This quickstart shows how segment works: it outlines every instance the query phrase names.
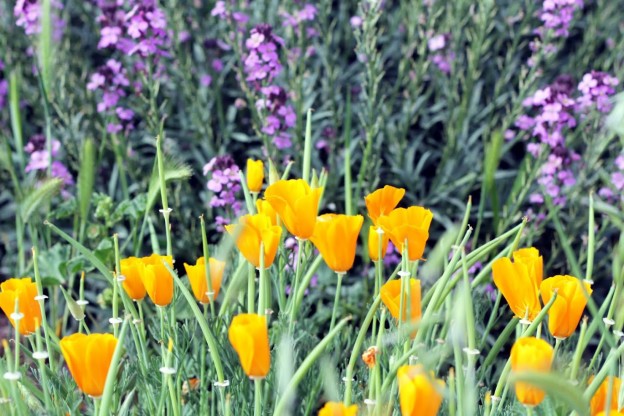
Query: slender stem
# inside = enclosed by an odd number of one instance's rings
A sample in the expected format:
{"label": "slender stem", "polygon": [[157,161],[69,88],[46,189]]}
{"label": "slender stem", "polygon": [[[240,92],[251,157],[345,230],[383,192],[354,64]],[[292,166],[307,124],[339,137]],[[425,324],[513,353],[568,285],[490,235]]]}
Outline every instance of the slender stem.
{"label": "slender stem", "polygon": [[248,269],[248,282],[247,301],[247,305],[248,313],[254,313],[255,309],[255,296],[256,292],[255,285],[256,274],[253,265],[249,262]]}
{"label": "slender stem", "polygon": [[261,416],[262,414],[262,379],[255,379],[254,382],[254,416]]}
{"label": "slender stem", "polygon": [[337,315],[339,301],[341,289],[342,279],[344,275],[344,273],[340,273],[336,273],[338,279],[336,289],[333,308],[331,321],[330,326],[330,331],[333,330],[335,323]]}
{"label": "slender stem", "polygon": [[172,257],[172,245],[170,225],[169,219],[170,215],[170,210],[168,204],[166,188],[166,182],[164,168],[164,157],[162,149],[162,139],[160,135],[158,135],[156,140],[157,154],[157,163],[159,175],[161,199],[162,205],[162,213],[164,218],[167,247],[167,255]]}

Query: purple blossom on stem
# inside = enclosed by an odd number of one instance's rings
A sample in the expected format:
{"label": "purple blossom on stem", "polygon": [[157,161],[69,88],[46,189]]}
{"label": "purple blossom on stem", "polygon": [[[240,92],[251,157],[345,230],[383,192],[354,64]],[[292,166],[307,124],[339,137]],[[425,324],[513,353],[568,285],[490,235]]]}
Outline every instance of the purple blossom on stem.
{"label": "purple blossom on stem", "polygon": [[[51,153],[51,157],[46,147],[46,140],[43,135],[38,134],[31,137],[24,149],[30,156],[27,166],[25,168],[25,172],[47,172],[50,168],[51,177],[61,179],[63,183],[63,187],[75,184],[73,177],[65,165],[58,160],[53,159],[59,155],[61,144],[58,140],[52,140]],[[66,189],[63,189],[62,194],[66,199],[70,196]]]}
{"label": "purple blossom on stem", "polygon": [[452,62],[455,58],[454,52],[450,50],[449,45],[451,38],[450,33],[441,33],[443,34],[430,35],[427,46],[432,55],[430,57],[432,63],[442,72],[447,75],[450,75]]}
{"label": "purple blossom on stem", "polygon": [[271,25],[266,24],[260,24],[251,30],[249,38],[246,40],[245,45],[248,52],[244,59],[244,68],[247,75],[246,80],[250,82],[258,84],[264,81],[270,82],[282,71],[282,66],[279,60],[279,50],[283,44],[283,40],[273,34]]}
{"label": "purple blossom on stem", "polygon": [[3,61],[0,58],[0,111],[4,108],[7,103],[7,98],[9,87],[8,80],[4,78],[3,74],[5,66]]}
{"label": "purple blossom on stem", "polygon": [[[41,2],[38,0],[17,0],[13,10],[16,21],[16,25],[23,28],[27,36],[31,36],[40,33],[41,29],[40,19],[41,11]],[[64,23],[54,12],[52,15],[53,39],[57,41],[61,38],[64,27]],[[62,10],[64,5],[59,1],[55,0],[51,0],[51,9]]]}
{"label": "purple blossom on stem", "polygon": [[[236,199],[236,194],[240,192],[241,188],[239,173],[240,170],[231,156],[227,155],[213,157],[203,168],[203,172],[204,176],[210,176],[206,186],[213,194],[208,204],[214,208],[225,208],[232,216],[236,217],[240,215],[242,211],[242,202]],[[215,218],[217,226],[217,230],[222,232],[224,228],[223,226],[229,224],[230,220],[226,217],[220,215]]]}

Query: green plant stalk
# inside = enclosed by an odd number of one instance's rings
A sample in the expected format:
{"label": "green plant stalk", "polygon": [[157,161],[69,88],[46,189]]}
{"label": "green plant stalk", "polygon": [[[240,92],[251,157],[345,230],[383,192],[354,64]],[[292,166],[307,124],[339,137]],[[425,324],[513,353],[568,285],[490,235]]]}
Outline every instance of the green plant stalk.
{"label": "green plant stalk", "polygon": [[398,368],[408,362],[409,357],[417,353],[423,346],[419,344],[417,345],[413,345],[410,349],[406,351],[390,365],[390,368],[386,374],[378,397],[378,400],[386,398],[386,394],[387,390],[391,387],[396,380],[395,376]]}
{"label": "green plant stalk", "polygon": [[[296,260],[296,266],[294,283],[292,286],[293,290],[292,293],[298,294],[299,291],[300,279],[302,271],[302,260],[304,248],[306,247],[305,240],[297,239],[298,245]],[[292,333],[294,329],[294,324],[298,310],[295,307],[296,299],[294,300],[290,300],[288,309],[290,318],[289,323],[289,333],[293,334]]]}
{"label": "green plant stalk", "polygon": [[549,211],[556,231],[559,238],[559,241],[564,252],[567,260],[570,265],[571,271],[574,276],[582,276],[581,269],[578,263],[577,257],[573,251],[569,241],[569,238],[566,234],[566,232],[558,216],[559,210],[553,205],[551,197],[544,191],[546,207]]}
{"label": "green plant stalk", "polygon": [[207,236],[205,224],[205,220],[203,214],[200,217],[200,223],[202,238],[202,248],[205,266],[205,277],[207,285],[208,291],[208,295],[210,306],[211,316],[215,316],[214,303],[214,292],[212,286],[210,265],[209,248],[207,240]]}
{"label": "green plant stalk", "polygon": [[[15,324],[14,326],[14,330],[15,356],[14,371],[21,374],[20,367],[20,346],[21,348],[20,339],[20,335],[19,328],[20,322],[26,317],[22,315],[22,317],[18,319],[14,319]],[[15,296],[14,313],[16,315],[20,315],[19,302],[19,297]]]}
{"label": "green plant stalk", "polygon": [[345,383],[344,402],[345,406],[350,406],[351,402],[353,375],[356,363],[361,351],[362,345],[366,337],[368,329],[378,309],[382,299],[377,294],[360,328],[354,345],[351,354],[346,370]]}
{"label": "green plant stalk", "polygon": [[193,296],[185,286],[174,270],[168,265],[168,264],[164,264],[173,278],[178,288],[188,303],[195,318],[199,324],[205,339],[208,344],[209,352],[217,374],[218,383],[223,383],[225,380],[221,359],[218,353],[219,349],[216,340],[209,327]]}
{"label": "green plant stalk", "polygon": [[[172,374],[164,374],[165,379],[166,378],[168,387],[171,405],[173,416],[180,416],[180,411],[179,406],[177,400],[177,396],[173,380]],[[172,352],[173,343],[171,339],[169,339],[169,347],[167,351],[167,356],[165,364],[165,368],[172,368],[173,362],[173,350]]]}
{"label": "green plant stalk", "polygon": [[312,144],[312,136],[311,127],[312,121],[311,119],[312,109],[307,109],[304,148],[303,162],[302,177],[306,183],[310,183],[311,166]]}
{"label": "green plant stalk", "polygon": [[611,365],[615,364],[619,360],[621,356],[624,352],[624,343],[620,344],[618,348],[611,351],[608,357],[601,368],[585,391],[583,395],[585,399],[589,401],[594,395],[606,377],[611,368]]}
{"label": "green plant stalk", "polygon": [[261,416],[262,414],[262,379],[255,379],[254,382],[254,416]]}
{"label": "green plant stalk", "polygon": [[118,340],[111,362],[107,375],[104,389],[102,397],[100,410],[99,412],[99,416],[107,416],[112,414],[111,404],[115,385],[115,381],[118,370],[119,363],[124,350],[123,345],[128,324],[128,318],[125,318],[120,331]]}
{"label": "green plant stalk", "polygon": [[497,339],[493,346],[489,349],[488,354],[483,362],[481,366],[481,378],[483,377],[483,373],[494,361],[498,356],[498,354],[507,342],[511,336],[515,331],[515,329],[519,321],[518,317],[513,317],[509,322],[504,329]]}
{"label": "green plant stalk", "polygon": [[337,315],[339,301],[341,289],[342,281],[342,279],[345,273],[337,272],[336,271],[337,281],[333,307],[331,320],[330,327],[330,332],[334,327]]}
{"label": "green plant stalk", "polygon": [[168,205],[165,176],[164,165],[164,157],[162,149],[162,139],[159,134],[156,139],[157,157],[157,163],[159,175],[160,188],[162,208],[162,212],[165,224],[165,228],[167,249],[167,256],[173,256],[172,249],[171,231],[169,222],[170,210]]}
{"label": "green plant stalk", "polygon": [[346,323],[352,319],[352,316],[347,316],[340,321],[316,346],[308,355],[296,371],[277,402],[274,408],[273,416],[281,416],[288,413],[286,407],[292,397],[295,393],[297,387],[307,372],[309,371],[313,364],[321,355],[346,324]]}
{"label": "green plant stalk", "polygon": [[[46,358],[38,358],[37,356],[37,361],[41,377],[41,386],[43,391],[44,401],[46,409],[52,409],[51,399],[48,386],[48,382],[47,373],[48,369],[45,364]],[[37,329],[35,332],[35,343],[33,343],[33,347],[37,346],[36,347],[36,351],[40,353],[44,353],[43,348],[43,341],[41,335]],[[50,358],[49,353],[45,352],[49,358]]]}
{"label": "green plant stalk", "polygon": [[32,247],[33,265],[35,280],[37,287],[38,302],[43,322],[41,324],[43,330],[47,353],[51,372],[54,373],[56,368],[55,361],[53,358],[52,351],[50,347],[51,343],[50,341],[49,330],[44,302],[45,300],[41,278],[38,263],[37,247]]}
{"label": "green plant stalk", "polygon": [[[498,381],[494,395],[496,397],[501,398],[494,413],[502,411],[505,396],[500,394],[503,393],[503,389],[507,387],[507,380],[511,367],[511,360],[508,359],[503,369]],[[553,304],[557,297],[557,293],[555,292],[550,300],[542,309],[531,324],[522,332],[521,337],[527,337],[532,335],[548,313],[548,311]]]}
{"label": "green plant stalk", "polygon": [[23,171],[26,165],[24,150],[20,104],[19,84],[20,84],[19,70],[17,68],[12,70],[9,76],[9,91],[10,115],[12,131],[15,142],[15,147],[18,157],[20,170]]}
{"label": "green plant stalk", "polygon": [[247,300],[247,310],[249,314],[254,313],[255,309],[255,294],[256,296],[255,281],[256,277],[255,270],[252,264],[248,262],[248,277]]}
{"label": "green plant stalk", "polygon": [[479,347],[480,350],[483,350],[487,341],[487,337],[492,329],[496,319],[502,298],[502,294],[499,290],[494,305],[490,313],[490,317],[483,333]]}
{"label": "green plant stalk", "polygon": [[449,416],[455,416],[456,414],[457,403],[456,396],[456,392],[457,388],[455,378],[455,372],[452,367],[449,371],[448,379],[449,389]]}
{"label": "green plant stalk", "polygon": [[585,276],[585,280],[592,281],[594,261],[595,247],[595,223],[594,206],[594,202],[593,193],[590,193],[589,198],[589,212],[588,233],[587,254],[586,271]]}
{"label": "green plant stalk", "polygon": [[304,296],[305,296],[305,290],[307,289],[314,274],[323,261],[322,256],[318,255],[314,261],[310,265],[307,269],[306,273],[302,279],[302,283],[296,293],[295,302],[293,309],[293,313],[297,314]]}
{"label": "green plant stalk", "polygon": [[248,213],[252,214],[255,213],[255,205],[254,205],[252,197],[247,186],[247,182],[245,177],[242,171],[239,171],[239,174],[240,184],[243,190],[243,193]]}
{"label": "green plant stalk", "polygon": [[242,257],[242,255],[239,255],[239,260],[237,268],[232,275],[233,276],[228,285],[227,289],[220,306],[218,316],[221,317],[226,313],[230,302],[234,297],[233,293],[236,288],[240,285],[244,286],[246,263]]}
{"label": "green plant stalk", "polygon": [[576,380],[582,356],[584,349],[583,347],[585,338],[587,331],[587,319],[583,319],[581,325],[579,338],[573,355],[570,373],[570,380]]}
{"label": "green plant stalk", "polygon": [[453,343],[453,350],[455,362],[456,374],[456,405],[459,410],[460,415],[464,413],[465,406],[464,402],[465,398],[465,383],[463,365],[463,358],[461,349],[457,338]]}
{"label": "green plant stalk", "polygon": [[[266,316],[268,306],[267,301],[267,287],[265,263],[264,254],[264,247],[263,243],[260,244],[259,281],[259,288],[258,311],[258,315],[262,316]],[[260,389],[262,387],[256,383],[256,389]]]}
{"label": "green plant stalk", "polygon": [[[476,349],[476,334],[475,325],[474,310],[470,288],[470,284],[468,272],[468,268],[466,262],[465,253],[462,249],[461,256],[463,269],[464,283],[464,300],[466,311],[465,311],[468,348],[473,351]],[[469,365],[473,370],[476,363],[476,355],[469,352],[468,357]]]}
{"label": "green plant stalk", "polygon": [[472,228],[468,228],[462,241],[459,247],[456,247],[455,252],[449,264],[446,268],[442,276],[435,285],[435,291],[431,300],[427,305],[426,309],[422,316],[421,322],[424,324],[418,332],[414,340],[414,345],[421,342],[426,334],[428,327],[429,318],[430,318],[434,311],[438,309],[437,304],[443,301],[442,297],[442,293],[458,262],[460,257],[460,253],[470,237]]}

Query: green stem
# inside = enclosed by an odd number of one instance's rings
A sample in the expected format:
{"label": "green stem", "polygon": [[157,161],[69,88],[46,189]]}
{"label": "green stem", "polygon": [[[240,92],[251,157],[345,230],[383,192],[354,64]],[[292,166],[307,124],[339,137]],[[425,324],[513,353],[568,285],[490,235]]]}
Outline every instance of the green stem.
{"label": "green stem", "polygon": [[254,382],[254,416],[261,416],[262,414],[262,379],[255,379]]}
{"label": "green stem", "polygon": [[156,140],[157,154],[157,161],[160,185],[160,189],[162,206],[162,213],[164,218],[167,247],[167,255],[172,257],[172,247],[171,232],[169,218],[171,212],[168,205],[164,167],[164,157],[162,149],[162,139],[160,135],[158,135]]}
{"label": "green stem", "polygon": [[339,301],[341,289],[342,279],[344,275],[344,273],[340,273],[336,273],[338,279],[336,287],[334,302],[331,320],[330,327],[330,332],[334,327],[337,315]]}

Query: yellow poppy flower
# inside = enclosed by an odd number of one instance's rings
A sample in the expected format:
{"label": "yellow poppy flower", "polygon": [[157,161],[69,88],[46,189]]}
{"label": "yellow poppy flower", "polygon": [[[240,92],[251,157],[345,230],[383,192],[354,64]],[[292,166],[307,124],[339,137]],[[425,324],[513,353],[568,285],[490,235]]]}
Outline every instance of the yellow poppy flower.
{"label": "yellow poppy flower", "polygon": [[117,344],[117,340],[112,334],[97,334],[93,333],[89,335],[77,333],[72,335],[65,337],[60,341],[60,347],[71,374],[79,388],[85,393],[93,397],[100,397],[104,390],[106,379],[112,359]]}
{"label": "yellow poppy flower", "polygon": [[270,267],[273,263],[279,245],[282,229],[278,226],[272,224],[270,217],[264,214],[259,214],[251,215],[247,214],[240,218],[238,224],[231,224],[225,226],[227,232],[233,236],[237,236],[236,245],[245,258],[257,268],[260,268],[260,246],[263,245],[264,259],[264,264],[265,268]]}
{"label": "yellow poppy flower", "polygon": [[512,255],[514,263],[521,263],[526,266],[530,277],[534,280],[537,287],[539,287],[543,278],[543,258],[537,249],[533,247],[524,248],[514,251]]}
{"label": "yellow poppy flower", "polygon": [[577,328],[587,302],[582,286],[584,286],[588,294],[591,295],[592,291],[590,284],[575,277],[566,275],[558,275],[544,280],[541,284],[540,291],[544,303],[548,303],[552,297],[554,292],[557,291],[557,297],[548,312],[548,324],[549,330],[554,337],[562,339],[570,336]]}
{"label": "yellow poppy flower", "polygon": [[255,193],[259,193],[262,188],[264,177],[264,168],[262,160],[254,160],[249,158],[247,161],[247,165],[246,178],[247,186],[250,192]]}
{"label": "yellow poppy flower", "polygon": [[493,262],[492,267],[493,280],[496,286],[505,298],[511,309],[518,318],[525,319],[533,321],[542,308],[538,297],[538,289],[534,277],[529,274],[529,270],[525,264],[521,262],[513,262],[507,257],[497,259]]}
{"label": "yellow poppy flower", "polygon": [[[541,339],[533,337],[525,337],[517,340],[512,347],[511,352],[511,367],[514,372],[528,371],[539,372],[550,372],[554,352],[552,346],[545,341]],[[540,404],[543,400],[546,392],[528,383],[518,382],[515,386],[515,390],[518,401],[527,406],[534,406]]]}
{"label": "yellow poppy flower", "polygon": [[313,233],[316,222],[319,201],[322,193],[322,188],[311,188],[303,179],[294,179],[292,180],[279,180],[268,187],[265,192],[265,197],[278,214],[288,231],[292,234],[301,239],[309,239]]}
{"label": "yellow poppy flower", "polygon": [[[401,285],[401,280],[399,279],[389,281],[382,286],[380,290],[381,300],[394,318],[398,320],[400,315]],[[420,280],[409,278],[410,312],[410,321],[416,321],[420,319],[422,314],[421,307],[421,289]],[[404,308],[403,319],[405,322],[407,319],[407,299],[405,299],[403,303]]]}
{"label": "yellow poppy flower", "polygon": [[258,199],[256,202],[256,208],[258,213],[267,215],[271,220],[272,225],[279,225],[279,218],[277,213],[270,204],[266,200],[262,199]]}
{"label": "yellow poppy flower", "polygon": [[397,205],[403,197],[405,193],[405,189],[387,185],[382,188],[376,190],[365,197],[365,202],[369,216],[376,226],[379,217],[389,214]]}
{"label": "yellow poppy flower", "polygon": [[[38,294],[36,283],[29,277],[23,278],[12,278],[0,284],[0,306],[13,326],[17,328],[20,334],[26,335],[37,330],[42,320],[41,310],[38,301],[34,299]],[[23,315],[16,323],[12,315],[15,311],[15,300],[18,299],[18,307],[19,313]]]}
{"label": "yellow poppy flower", "polygon": [[429,229],[433,216],[431,211],[419,206],[412,206],[408,208],[398,208],[393,210],[388,214],[378,218],[378,223],[388,235],[390,239],[400,252],[403,253],[403,246],[407,240],[408,257],[410,261],[422,260],[425,246],[429,236]]}
{"label": "yellow poppy flower", "polygon": [[255,314],[239,314],[233,318],[228,331],[228,337],[231,344],[238,355],[243,370],[249,377],[260,378],[265,378],[270,369],[270,350],[266,317]]}
{"label": "yellow poppy flower", "polygon": [[[201,304],[207,304],[211,301],[208,295],[208,288],[206,276],[206,271],[205,258],[201,257],[196,260],[196,265],[183,264],[190,282],[195,297]],[[210,257],[209,261],[210,267],[210,272],[211,288],[213,293],[212,298],[216,299],[219,293],[223,274],[225,267],[225,263]]]}
{"label": "yellow poppy flower", "polygon": [[344,273],[351,269],[353,265],[356,252],[358,236],[363,223],[363,217],[360,215],[351,216],[339,214],[326,214],[318,217],[314,232],[310,239],[315,246],[319,251],[329,268],[338,273]]}
{"label": "yellow poppy flower", "polygon": [[[608,376],[601,384],[598,389],[594,394],[590,402],[590,412],[591,416],[595,416],[607,410],[610,410],[610,415],[618,414],[614,412],[620,410],[618,406],[619,398],[619,394],[621,387],[621,379],[616,377]],[[607,401],[610,382],[611,384],[611,400],[610,405]],[[593,376],[588,381],[589,384],[594,380]]]}
{"label": "yellow poppy flower", "polygon": [[173,278],[165,266],[163,262],[165,262],[171,267],[173,267],[173,260],[171,256],[163,256],[153,253],[150,257],[142,257],[143,269],[141,277],[144,285],[149,296],[154,303],[159,306],[166,306],[172,302],[174,291],[174,283]]}
{"label": "yellow poppy flower", "polygon": [[346,406],[341,402],[328,402],[318,411],[318,416],[356,416],[358,409],[357,405]]}
{"label": "yellow poppy flower", "polygon": [[124,289],[130,298],[136,301],[142,300],[146,294],[146,290],[141,277],[142,275],[144,266],[142,260],[136,257],[130,257],[125,259],[120,259],[121,273],[125,279],[123,280],[122,285]]}
{"label": "yellow poppy flower", "polygon": [[443,381],[434,377],[433,373],[427,373],[422,365],[404,365],[397,370],[401,416],[436,416],[443,400],[442,392],[445,386]]}
{"label": "yellow poppy flower", "polygon": [[[373,261],[379,261],[379,245],[380,239],[377,230],[378,227],[374,226],[370,226],[368,236],[368,244],[369,258]],[[383,232],[381,235],[381,259],[383,260],[386,254],[387,249],[389,240],[387,233]]]}

